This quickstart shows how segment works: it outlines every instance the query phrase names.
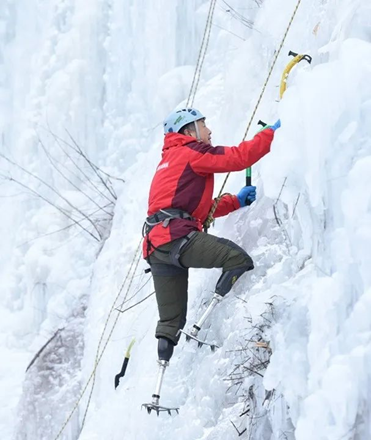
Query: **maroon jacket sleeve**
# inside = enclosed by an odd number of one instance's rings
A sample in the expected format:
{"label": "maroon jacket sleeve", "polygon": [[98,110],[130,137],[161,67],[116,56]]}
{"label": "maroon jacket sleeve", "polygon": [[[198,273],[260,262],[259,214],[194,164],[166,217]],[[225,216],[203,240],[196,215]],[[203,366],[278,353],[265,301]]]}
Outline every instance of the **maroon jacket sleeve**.
{"label": "maroon jacket sleeve", "polygon": [[270,146],[273,140],[274,132],[271,128],[267,128],[256,134],[252,140],[241,142],[238,147],[224,147],[220,146],[214,147],[199,141],[190,143],[185,145],[193,150],[193,154],[190,155],[190,164],[195,172],[201,174],[230,172],[235,171],[240,171],[251,166],[264,156],[270,151]]}
{"label": "maroon jacket sleeve", "polygon": [[[240,208],[240,204],[236,195],[226,194],[224,195],[223,195],[218,204],[214,214],[213,217],[216,217],[215,218],[224,216]],[[214,203],[214,199],[210,207],[210,211]]]}

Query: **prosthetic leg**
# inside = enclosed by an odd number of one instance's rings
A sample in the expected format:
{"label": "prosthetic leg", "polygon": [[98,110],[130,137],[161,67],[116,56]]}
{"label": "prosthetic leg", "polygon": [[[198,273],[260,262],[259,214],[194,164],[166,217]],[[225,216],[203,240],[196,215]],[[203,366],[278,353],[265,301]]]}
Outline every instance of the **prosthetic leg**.
{"label": "prosthetic leg", "polygon": [[216,306],[219,304],[224,297],[231,289],[234,284],[240,276],[248,270],[248,266],[242,266],[242,267],[224,272],[219,279],[216,286],[215,292],[209,305],[197,323],[194,324],[191,330],[187,332],[183,330],[179,330],[179,332],[184,333],[188,342],[192,339],[198,342],[198,347],[202,347],[204,344],[210,347],[213,352],[218,347],[217,345],[208,343],[199,339],[198,334],[202,327],[204,323],[211,314]]}
{"label": "prosthetic leg", "polygon": [[210,344],[205,341],[203,341],[198,338],[198,334],[202,327],[204,323],[210,315],[216,306],[224,297],[218,294],[216,292],[213,297],[211,302],[197,323],[194,324],[191,330],[187,332],[182,329],[178,331],[186,335],[186,341],[190,341],[192,339],[198,342],[198,347],[203,347],[201,346],[205,345],[211,346],[210,347],[213,352],[218,346],[214,344]]}
{"label": "prosthetic leg", "polygon": [[146,403],[141,405],[147,409],[149,415],[153,409],[159,416],[159,412],[168,412],[169,415],[171,415],[171,411],[175,411],[179,414],[179,408],[172,408],[160,406],[159,402],[160,400],[160,395],[165,372],[167,367],[169,366],[169,362],[174,350],[174,344],[169,340],[165,338],[159,338],[158,343],[158,354],[159,358],[158,363],[159,367],[157,380],[155,392],[152,396],[152,403]]}

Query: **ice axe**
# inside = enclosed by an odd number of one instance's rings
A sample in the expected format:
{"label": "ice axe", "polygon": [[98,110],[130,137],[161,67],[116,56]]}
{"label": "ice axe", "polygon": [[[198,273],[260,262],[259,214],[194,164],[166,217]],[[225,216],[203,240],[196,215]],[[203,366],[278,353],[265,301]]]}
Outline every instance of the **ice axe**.
{"label": "ice axe", "polygon": [[289,51],[288,56],[293,56],[294,58],[288,63],[283,72],[281,80],[280,89],[280,98],[281,100],[287,87],[287,81],[289,74],[295,65],[304,60],[311,64],[312,60],[311,56],[307,54],[298,54],[292,51]]}
{"label": "ice axe", "polygon": [[120,378],[124,377],[130,357],[132,346],[133,346],[135,342],[135,338],[133,338],[126,352],[125,356],[121,370],[115,377],[114,383],[115,387],[115,390],[118,386],[120,381]]}
{"label": "ice axe", "polygon": [[[311,64],[312,60],[311,56],[307,54],[298,54],[290,50],[287,56],[292,56],[294,57],[287,65],[282,75],[280,87],[280,99],[282,99],[287,87],[287,81],[289,74],[295,65],[299,63],[300,61],[304,60]],[[246,168],[246,175],[245,186],[251,186],[252,182],[252,174],[251,167]],[[259,119],[258,125],[262,125],[264,127],[267,125]],[[252,202],[247,201],[247,205],[250,205]]]}

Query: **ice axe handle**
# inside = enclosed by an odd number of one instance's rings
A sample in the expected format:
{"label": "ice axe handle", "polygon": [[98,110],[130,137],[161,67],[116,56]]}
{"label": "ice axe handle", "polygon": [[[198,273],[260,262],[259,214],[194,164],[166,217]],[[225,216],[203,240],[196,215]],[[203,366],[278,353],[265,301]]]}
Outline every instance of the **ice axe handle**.
{"label": "ice axe handle", "polygon": [[246,176],[246,186],[251,186],[252,184],[251,175],[248,175],[248,170],[245,171],[247,171]]}
{"label": "ice axe handle", "polygon": [[[250,167],[246,169],[246,180],[245,182],[246,186],[251,186],[252,184],[251,171],[251,167]],[[252,202],[248,200],[246,200],[246,205],[249,206],[250,206]]]}
{"label": "ice axe handle", "polygon": [[[250,167],[246,169],[246,175],[245,186],[250,186],[252,185],[251,168],[252,167]],[[258,125],[262,125],[264,127],[268,126],[267,125],[267,124],[260,120],[258,121]],[[250,206],[252,202],[247,200],[246,203],[247,206]]]}

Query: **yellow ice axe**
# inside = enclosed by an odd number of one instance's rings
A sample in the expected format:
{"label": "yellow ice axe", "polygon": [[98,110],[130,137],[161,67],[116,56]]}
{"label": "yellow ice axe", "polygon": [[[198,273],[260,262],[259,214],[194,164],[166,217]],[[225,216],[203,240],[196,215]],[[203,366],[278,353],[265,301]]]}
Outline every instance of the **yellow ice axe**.
{"label": "yellow ice axe", "polygon": [[135,342],[135,338],[133,338],[126,352],[122,367],[120,373],[118,373],[115,377],[115,389],[118,387],[120,380],[125,374],[130,357],[131,351],[132,348]]}
{"label": "yellow ice axe", "polygon": [[287,65],[283,72],[281,80],[280,89],[280,98],[281,100],[287,87],[287,80],[290,72],[296,64],[303,60],[307,61],[310,64],[312,60],[312,57],[306,54],[298,54],[291,51],[290,51],[288,55],[294,57]]}
{"label": "yellow ice axe", "polygon": [[[280,98],[281,100],[287,87],[287,80],[290,72],[296,64],[303,60],[307,61],[310,64],[312,60],[311,56],[307,54],[298,54],[290,51],[288,55],[294,57],[287,65],[282,75],[280,87]],[[246,173],[245,186],[251,186],[252,182],[252,178],[251,167],[246,168]],[[259,120],[258,125],[262,125],[263,129],[267,124]],[[252,203],[247,203],[248,205]]]}

